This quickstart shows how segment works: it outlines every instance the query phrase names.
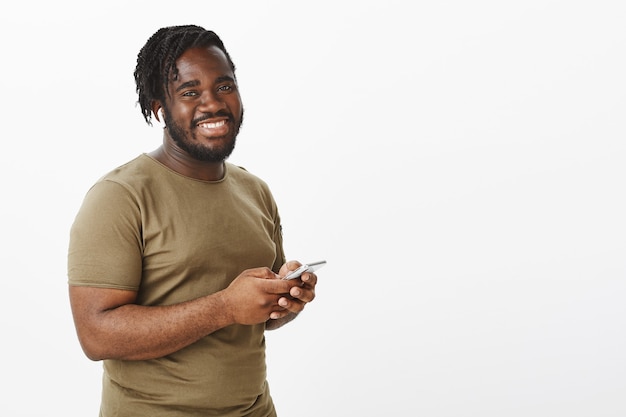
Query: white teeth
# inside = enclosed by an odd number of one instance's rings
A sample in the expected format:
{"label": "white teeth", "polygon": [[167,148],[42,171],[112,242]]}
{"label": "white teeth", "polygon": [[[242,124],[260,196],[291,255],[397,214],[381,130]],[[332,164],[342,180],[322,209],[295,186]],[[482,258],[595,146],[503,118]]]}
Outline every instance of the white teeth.
{"label": "white teeth", "polygon": [[203,123],[199,124],[199,127],[210,129],[212,129],[223,126],[226,122],[227,121],[221,121],[213,123]]}

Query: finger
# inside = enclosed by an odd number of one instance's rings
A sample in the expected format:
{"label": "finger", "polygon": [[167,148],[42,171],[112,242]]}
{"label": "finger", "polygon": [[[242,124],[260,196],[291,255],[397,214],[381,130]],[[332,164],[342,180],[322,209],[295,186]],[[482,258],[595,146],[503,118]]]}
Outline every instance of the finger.
{"label": "finger", "polygon": [[285,264],[290,271],[294,270],[298,268],[303,265],[298,261],[292,260],[293,261],[289,261]]}
{"label": "finger", "polygon": [[297,283],[296,280],[288,280],[277,279],[273,280],[266,280],[262,283],[264,291],[269,294],[280,295],[288,294],[293,287],[298,285],[298,281]]}
{"label": "finger", "polygon": [[306,272],[301,276],[301,280],[303,284],[307,284],[313,287],[315,286],[317,282],[317,275],[311,272]]}
{"label": "finger", "polygon": [[278,275],[271,270],[270,268],[265,267],[261,267],[259,268],[255,268],[247,270],[244,273],[245,275],[250,276],[257,278],[268,279],[273,279],[278,278]]}
{"label": "finger", "polygon": [[270,319],[274,320],[282,318],[286,316],[290,313],[288,310],[283,309],[276,311],[272,311],[269,316],[269,320]]}
{"label": "finger", "polygon": [[309,289],[301,287],[294,287],[289,291],[289,295],[295,299],[305,303],[312,302],[315,297],[315,293],[313,289]]}
{"label": "finger", "polygon": [[290,312],[297,313],[301,312],[304,309],[305,303],[297,299],[293,299],[286,297],[281,297],[278,301],[279,306]]}
{"label": "finger", "polygon": [[290,300],[289,300],[285,297],[280,297],[278,301],[278,305],[284,309],[286,309],[288,308],[290,304]]}

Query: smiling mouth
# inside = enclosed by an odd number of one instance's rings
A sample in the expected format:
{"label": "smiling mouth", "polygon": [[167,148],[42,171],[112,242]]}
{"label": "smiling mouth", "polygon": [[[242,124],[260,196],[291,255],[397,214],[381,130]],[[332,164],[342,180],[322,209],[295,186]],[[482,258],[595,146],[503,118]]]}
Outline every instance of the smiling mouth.
{"label": "smiling mouth", "polygon": [[223,119],[216,121],[205,121],[201,122],[196,125],[199,133],[203,136],[207,138],[217,138],[222,137],[228,134],[230,129],[230,126],[227,119]]}
{"label": "smiling mouth", "polygon": [[208,129],[216,129],[221,127],[225,125],[226,121],[224,120],[220,120],[222,121],[214,122],[203,122],[198,124],[197,126],[201,128]]}

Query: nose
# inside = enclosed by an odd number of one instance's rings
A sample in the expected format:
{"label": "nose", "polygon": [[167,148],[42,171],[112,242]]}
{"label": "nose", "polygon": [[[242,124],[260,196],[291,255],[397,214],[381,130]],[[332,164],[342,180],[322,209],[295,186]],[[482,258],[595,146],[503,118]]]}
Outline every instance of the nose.
{"label": "nose", "polygon": [[198,108],[199,111],[206,113],[215,113],[226,108],[226,104],[220,96],[214,91],[207,90],[202,93],[202,97],[200,105]]}

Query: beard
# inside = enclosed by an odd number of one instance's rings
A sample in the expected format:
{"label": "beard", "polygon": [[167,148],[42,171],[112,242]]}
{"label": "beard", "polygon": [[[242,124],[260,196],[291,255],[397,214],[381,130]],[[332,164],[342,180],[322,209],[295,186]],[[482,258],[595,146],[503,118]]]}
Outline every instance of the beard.
{"label": "beard", "polygon": [[199,118],[193,120],[188,130],[185,129],[174,121],[168,109],[163,105],[163,114],[166,128],[170,136],[180,149],[186,152],[195,159],[205,162],[221,162],[227,159],[233,151],[235,147],[236,139],[243,121],[243,108],[239,122],[235,124],[235,129],[225,137],[227,139],[221,146],[207,146],[197,141],[193,140],[193,130],[197,124],[206,119],[217,116],[228,117],[229,121],[234,121],[232,114],[224,112],[218,112],[214,115],[210,113],[206,114]]}

